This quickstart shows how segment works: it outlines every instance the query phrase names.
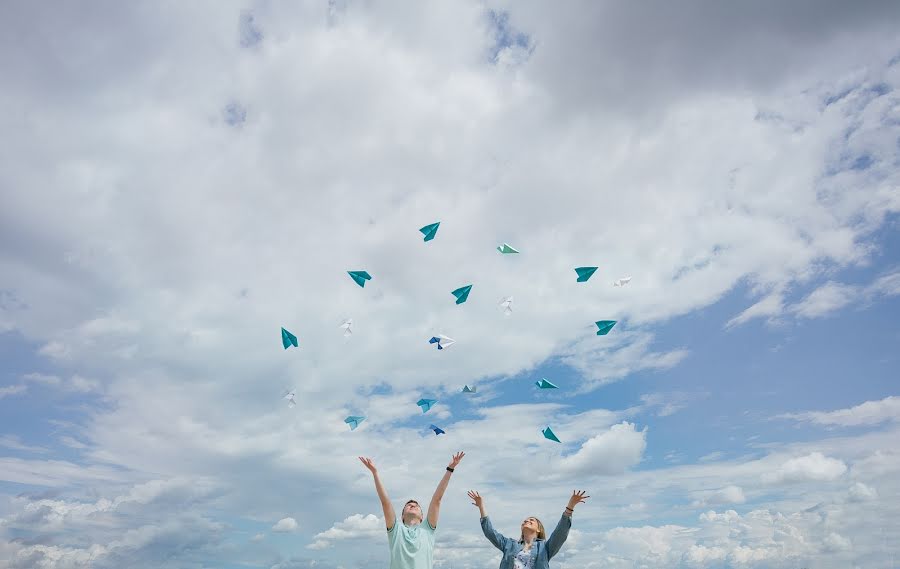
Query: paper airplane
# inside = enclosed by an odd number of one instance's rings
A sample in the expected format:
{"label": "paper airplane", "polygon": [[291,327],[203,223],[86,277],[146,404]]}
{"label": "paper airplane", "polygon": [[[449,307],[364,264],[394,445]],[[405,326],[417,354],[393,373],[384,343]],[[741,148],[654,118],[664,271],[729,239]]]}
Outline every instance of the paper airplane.
{"label": "paper airplane", "polygon": [[424,241],[426,242],[432,240],[435,236],[439,226],[441,222],[437,222],[432,224],[427,225],[419,229],[420,232],[424,234]]}
{"label": "paper airplane", "polygon": [[461,304],[466,302],[473,285],[466,285],[455,290],[451,292],[456,298],[456,304]]}
{"label": "paper airplane", "polygon": [[353,322],[352,319],[347,319],[342,323],[340,327],[344,330],[344,337],[348,337],[348,336],[352,335],[352,326]]}
{"label": "paper airplane", "polygon": [[599,267],[579,267],[575,269],[577,276],[577,282],[586,282],[594,273]]}
{"label": "paper airplane", "polygon": [[421,407],[424,414],[438,401],[433,399],[420,399],[416,404]]}
{"label": "paper airplane", "polygon": [[351,431],[356,429],[359,425],[359,424],[365,420],[365,417],[361,416],[349,416],[343,421],[350,426]]}
{"label": "paper airplane", "polygon": [[599,330],[595,334],[599,336],[603,335],[607,335],[614,326],[617,321],[611,320],[602,320],[595,322]]}
{"label": "paper airplane", "polygon": [[455,340],[442,334],[438,334],[440,335],[432,337],[428,342],[432,344],[437,344],[437,349],[441,350],[448,347],[452,345],[456,342]]}
{"label": "paper airplane", "polygon": [[512,309],[513,297],[504,297],[498,304],[499,307],[503,309],[505,317],[512,314]]}
{"label": "paper airplane", "polygon": [[294,347],[298,347],[298,340],[296,336],[282,327],[281,332],[283,344],[284,349],[288,349],[292,344]]}
{"label": "paper airplane", "polygon": [[471,388],[467,385],[466,384],[462,390],[462,393],[475,393],[477,389],[476,385],[472,387]]}
{"label": "paper airplane", "polygon": [[627,276],[629,277],[624,277],[616,280],[615,282],[614,280],[613,286],[618,287],[622,287],[627,284],[629,283],[632,278],[631,276]]}
{"label": "paper airplane", "polygon": [[503,254],[516,254],[520,252],[506,243],[501,244],[503,245],[497,247],[497,250]]}
{"label": "paper airplane", "polygon": [[360,287],[364,287],[367,280],[371,280],[371,275],[365,271],[348,271],[348,273],[351,277]]}
{"label": "paper airplane", "polygon": [[436,436],[437,435],[445,434],[445,431],[433,424],[430,424],[430,429],[434,431]]}
{"label": "paper airplane", "polygon": [[557,389],[558,387],[554,384],[546,379],[543,378],[535,382],[536,386],[542,389]]}
{"label": "paper airplane", "polygon": [[561,442],[554,433],[549,426],[542,431],[542,432],[545,438],[556,442],[561,443]]}
{"label": "paper airplane", "polygon": [[296,402],[294,398],[295,396],[295,392],[296,391],[292,390],[286,393],[282,398],[288,401],[289,408],[293,408],[296,404]]}

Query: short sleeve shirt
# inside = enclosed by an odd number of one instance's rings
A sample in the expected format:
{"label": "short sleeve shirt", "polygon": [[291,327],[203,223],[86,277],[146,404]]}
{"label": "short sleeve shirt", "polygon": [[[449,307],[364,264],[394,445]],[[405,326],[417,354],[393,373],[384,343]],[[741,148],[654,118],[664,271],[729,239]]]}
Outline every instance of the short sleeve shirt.
{"label": "short sleeve shirt", "polygon": [[407,526],[398,518],[388,533],[389,545],[391,557],[390,569],[433,569],[433,554],[435,539],[435,528],[432,528],[427,519],[415,526]]}

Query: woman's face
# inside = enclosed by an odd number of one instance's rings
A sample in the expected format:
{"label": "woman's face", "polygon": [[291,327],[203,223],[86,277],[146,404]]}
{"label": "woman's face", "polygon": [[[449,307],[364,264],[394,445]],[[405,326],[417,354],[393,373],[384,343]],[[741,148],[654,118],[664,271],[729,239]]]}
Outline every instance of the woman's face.
{"label": "woman's face", "polygon": [[527,517],[522,523],[521,527],[523,532],[528,531],[538,533],[539,529],[538,520],[533,517]]}

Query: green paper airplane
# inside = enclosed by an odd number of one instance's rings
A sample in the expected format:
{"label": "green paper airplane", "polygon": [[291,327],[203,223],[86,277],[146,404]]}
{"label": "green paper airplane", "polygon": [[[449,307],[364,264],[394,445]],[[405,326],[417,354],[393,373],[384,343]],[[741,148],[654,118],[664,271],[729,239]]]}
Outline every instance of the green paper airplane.
{"label": "green paper airplane", "polygon": [[360,287],[364,287],[367,280],[371,280],[372,277],[365,271],[348,271],[348,273],[351,277]]}
{"label": "green paper airplane", "polygon": [[451,292],[456,298],[456,304],[461,304],[466,302],[473,285],[466,285],[455,290]]}
{"label": "green paper airplane", "polygon": [[294,347],[298,347],[298,340],[296,336],[288,331],[282,327],[281,332],[284,349],[288,349],[292,344]]}
{"label": "green paper airplane", "polygon": [[420,232],[424,234],[424,241],[426,242],[432,240],[435,236],[439,226],[441,222],[437,222],[432,224],[427,225],[419,229]]}
{"label": "green paper airplane", "polygon": [[349,416],[343,421],[350,426],[351,431],[356,429],[359,425],[359,424],[365,420],[365,417],[361,416]]}
{"label": "green paper airplane", "polygon": [[596,324],[598,326],[598,330],[595,334],[599,336],[603,335],[607,335],[617,322],[613,320],[603,320],[601,321],[597,321]]}
{"label": "green paper airplane", "polygon": [[541,380],[535,382],[536,386],[542,389],[557,389],[557,386],[546,379],[542,378]]}
{"label": "green paper airplane", "polygon": [[542,432],[545,438],[556,442],[561,443],[561,442],[554,433],[549,426],[542,431]]}
{"label": "green paper airplane", "polygon": [[506,243],[501,244],[503,245],[497,247],[497,250],[503,254],[516,254],[520,252]]}
{"label": "green paper airplane", "polygon": [[437,402],[437,400],[431,399],[423,399],[418,400],[417,405],[422,408],[422,412],[425,413]]}
{"label": "green paper airplane", "polygon": [[577,282],[585,282],[590,279],[590,278],[599,267],[579,267],[574,269],[578,275]]}
{"label": "green paper airplane", "polygon": [[477,388],[477,387],[474,386],[470,388],[468,385],[465,385],[463,389],[462,388],[462,393],[475,393]]}

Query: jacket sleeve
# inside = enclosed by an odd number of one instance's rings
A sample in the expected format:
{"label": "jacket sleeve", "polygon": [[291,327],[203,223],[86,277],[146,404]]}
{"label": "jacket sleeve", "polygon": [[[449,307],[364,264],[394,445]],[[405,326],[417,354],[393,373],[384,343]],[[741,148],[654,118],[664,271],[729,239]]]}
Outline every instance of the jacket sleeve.
{"label": "jacket sleeve", "polygon": [[546,547],[547,545],[548,558],[551,558],[556,555],[566,540],[571,526],[571,518],[563,514],[555,529],[547,541]]}
{"label": "jacket sleeve", "polygon": [[502,551],[506,551],[506,545],[511,540],[495,530],[492,525],[489,517],[485,516],[480,521],[483,532],[489,541],[496,547]]}

